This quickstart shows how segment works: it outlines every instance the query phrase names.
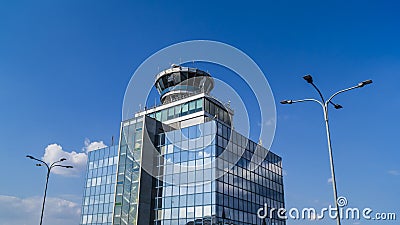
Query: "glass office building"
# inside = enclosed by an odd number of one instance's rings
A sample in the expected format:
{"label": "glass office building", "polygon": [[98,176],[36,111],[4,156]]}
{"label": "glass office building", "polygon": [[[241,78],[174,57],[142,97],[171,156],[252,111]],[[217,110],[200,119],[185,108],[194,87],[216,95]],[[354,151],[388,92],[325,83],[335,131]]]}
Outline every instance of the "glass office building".
{"label": "glass office building", "polygon": [[95,225],[99,224],[110,225],[112,224],[112,215],[114,204],[114,199],[117,164],[118,160],[118,145],[104,148],[88,152],[88,162],[86,180],[82,208],[81,224],[86,224]]}
{"label": "glass office building", "polygon": [[[178,66],[174,66],[157,74],[155,85],[160,94],[162,105],[136,113],[134,117],[121,123],[118,157],[118,163],[112,173],[114,189],[110,189],[113,199],[107,198],[109,205],[91,209],[92,205],[107,203],[96,203],[95,198],[104,192],[94,190],[93,194],[90,186],[86,188],[82,224],[147,225],[196,225],[200,224],[261,225],[267,224],[284,225],[285,221],[280,219],[275,215],[269,215],[267,219],[257,218],[257,210],[267,204],[269,208],[284,208],[284,197],[282,173],[282,159],[278,156],[240,134],[232,128],[233,110],[209,95],[214,86],[213,78],[206,72],[196,69]],[[89,174],[86,186],[104,182]],[[89,160],[89,170],[95,166],[92,162],[100,159],[92,156]],[[93,195],[94,202],[90,201]]]}

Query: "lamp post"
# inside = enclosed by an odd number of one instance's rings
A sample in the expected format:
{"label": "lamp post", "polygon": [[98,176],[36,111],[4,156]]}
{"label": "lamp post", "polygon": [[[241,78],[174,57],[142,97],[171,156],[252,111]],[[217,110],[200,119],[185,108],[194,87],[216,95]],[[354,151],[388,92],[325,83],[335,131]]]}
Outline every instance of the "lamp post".
{"label": "lamp post", "polygon": [[344,92],[363,87],[367,85],[372,83],[372,80],[367,80],[359,83],[359,84],[352,87],[341,90],[335,93],[325,101],[325,99],[323,95],[316,85],[314,84],[313,79],[311,75],[307,75],[302,78],[314,87],[320,96],[321,100],[313,99],[291,100],[284,100],[279,103],[284,104],[290,104],[304,102],[315,102],[322,106],[324,114],[324,118],[326,127],[326,131],[330,161],[330,164],[332,180],[333,191],[336,209],[337,211],[336,217],[337,221],[337,225],[341,225],[339,210],[337,191],[333,158],[331,141],[329,123],[328,112],[328,108],[329,104],[333,105],[335,109],[339,109],[343,108],[341,105],[333,103],[332,99],[336,96]]}
{"label": "lamp post", "polygon": [[56,167],[70,168],[74,168],[72,166],[68,166],[57,164],[66,160],[66,158],[62,158],[59,160],[50,164],[50,165],[43,161],[32,156],[28,155],[26,157],[33,160],[40,162],[41,163],[36,164],[36,166],[41,166],[45,165],[47,169],[47,171],[45,187],[43,200],[41,212],[40,225],[42,225],[44,210],[47,192],[49,178],[51,170]]}

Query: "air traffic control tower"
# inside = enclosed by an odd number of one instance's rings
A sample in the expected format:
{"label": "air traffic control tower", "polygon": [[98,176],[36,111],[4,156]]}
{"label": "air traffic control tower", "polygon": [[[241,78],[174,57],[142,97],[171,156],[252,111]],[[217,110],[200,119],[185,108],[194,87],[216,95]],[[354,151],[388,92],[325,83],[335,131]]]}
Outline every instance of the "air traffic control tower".
{"label": "air traffic control tower", "polygon": [[[122,122],[118,148],[118,152],[109,147],[90,152],[87,179],[84,196],[81,224],[102,225],[223,225],[227,224],[234,225],[285,225],[286,221],[279,218],[275,213],[264,219],[257,217],[257,211],[266,204],[271,208],[284,208],[284,195],[281,157],[273,153],[234,130],[232,126],[233,110],[210,95],[214,87],[214,81],[210,74],[199,69],[174,65],[156,75],[155,85],[160,95],[161,105],[138,112],[131,118]],[[253,161],[254,158],[259,158],[262,162],[256,166]]]}

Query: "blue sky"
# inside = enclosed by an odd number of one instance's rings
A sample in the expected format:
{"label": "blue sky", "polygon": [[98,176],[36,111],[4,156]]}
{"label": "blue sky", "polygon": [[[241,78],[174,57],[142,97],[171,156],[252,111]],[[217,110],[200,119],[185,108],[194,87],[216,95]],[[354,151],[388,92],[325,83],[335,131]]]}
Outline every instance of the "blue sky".
{"label": "blue sky", "polygon": [[[339,89],[351,86],[364,79],[374,79],[373,85],[338,96],[336,101],[345,107],[339,111],[331,111],[332,137],[339,194],[347,197],[352,207],[370,207],[377,211],[394,211],[400,214],[398,199],[400,192],[400,154],[397,141],[400,109],[400,97],[398,89],[400,65],[400,18],[398,11],[400,4],[396,1],[301,1],[219,2],[212,1],[159,3],[152,1],[14,1],[0,1],[0,137],[2,155],[0,175],[3,181],[0,187],[0,224],[32,224],[40,218],[36,199],[42,195],[45,172],[42,168],[35,168],[34,163],[25,158],[26,153],[42,158],[46,147],[55,143],[68,153],[84,154],[85,148],[91,144],[110,144],[112,135],[118,136],[124,91],[135,69],[150,55],[163,48],[178,42],[197,39],[206,39],[224,42],[239,48],[251,57],[265,73],[277,101],[289,98],[315,97],[316,93],[300,77],[310,72],[318,85],[327,95]],[[332,202],[331,186],[328,182],[330,171],[321,109],[316,104],[298,104],[289,106],[277,105],[277,128],[272,150],[282,156],[286,173],[285,180],[286,203],[289,208],[306,206],[323,207]],[[59,201],[61,216],[56,207],[47,214],[47,224],[78,224],[78,212],[84,185],[83,169],[70,174],[52,174],[48,195],[55,206]],[[359,221],[355,224],[382,224],[374,221]],[[290,221],[288,224],[307,224],[312,222]],[[328,220],[314,222],[320,224],[335,224]],[[13,214],[17,210],[24,212],[23,217]],[[355,221],[346,221],[342,224],[353,224]]]}

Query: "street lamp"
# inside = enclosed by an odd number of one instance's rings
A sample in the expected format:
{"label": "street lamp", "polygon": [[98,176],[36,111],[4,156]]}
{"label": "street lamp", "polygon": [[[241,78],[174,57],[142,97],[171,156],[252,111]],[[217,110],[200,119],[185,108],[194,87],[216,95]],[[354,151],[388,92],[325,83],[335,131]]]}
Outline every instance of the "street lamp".
{"label": "street lamp", "polygon": [[28,155],[26,157],[33,160],[40,162],[41,163],[36,164],[36,166],[41,166],[45,165],[47,169],[46,183],[45,185],[44,196],[42,206],[41,214],[40,225],[42,225],[44,210],[46,198],[47,192],[48,182],[51,170],[52,169],[56,167],[71,168],[73,168],[73,166],[68,166],[57,164],[66,160],[66,158],[62,158],[59,160],[50,164],[50,165],[43,161],[32,156]]}
{"label": "street lamp", "polygon": [[358,88],[364,87],[364,86],[372,83],[372,80],[368,80],[361,82],[357,85],[352,87],[341,90],[333,94],[326,102],[321,92],[318,88],[314,83],[311,75],[307,75],[302,78],[310,83],[318,93],[322,101],[315,99],[289,100],[284,100],[279,103],[284,104],[290,104],[304,102],[315,102],[322,106],[324,113],[324,117],[326,128],[326,132],[328,144],[328,148],[330,159],[330,164],[332,180],[333,189],[334,197],[337,213],[336,220],[337,218],[337,225],[341,225],[339,210],[337,191],[335,175],[334,164],[333,160],[331,140],[330,135],[330,131],[328,119],[328,105],[331,104],[333,105],[335,109],[339,109],[343,108],[341,105],[333,103],[332,99],[339,94]]}

